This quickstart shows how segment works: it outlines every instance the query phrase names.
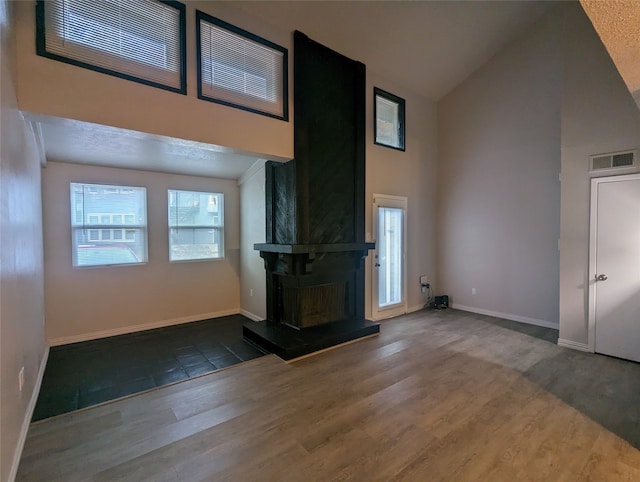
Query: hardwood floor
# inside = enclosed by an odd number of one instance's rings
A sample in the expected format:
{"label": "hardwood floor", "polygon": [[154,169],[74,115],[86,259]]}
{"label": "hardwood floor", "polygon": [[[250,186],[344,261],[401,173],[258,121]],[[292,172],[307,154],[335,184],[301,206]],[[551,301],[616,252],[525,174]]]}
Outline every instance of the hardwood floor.
{"label": "hardwood floor", "polygon": [[228,369],[123,400],[34,423],[29,430],[17,480],[176,481],[326,481],[330,480],[395,481],[640,481],[640,364],[561,348],[554,343],[558,332],[453,310],[438,312],[419,312],[382,323],[381,335],[288,364],[270,355]]}

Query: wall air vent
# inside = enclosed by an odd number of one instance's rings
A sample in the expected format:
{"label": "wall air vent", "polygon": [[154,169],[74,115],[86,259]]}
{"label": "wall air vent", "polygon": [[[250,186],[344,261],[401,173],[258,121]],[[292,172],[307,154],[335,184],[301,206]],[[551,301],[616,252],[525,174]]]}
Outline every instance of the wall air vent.
{"label": "wall air vent", "polygon": [[606,170],[632,167],[636,165],[637,161],[637,153],[634,151],[623,152],[597,155],[590,158],[591,162],[590,169],[592,171]]}

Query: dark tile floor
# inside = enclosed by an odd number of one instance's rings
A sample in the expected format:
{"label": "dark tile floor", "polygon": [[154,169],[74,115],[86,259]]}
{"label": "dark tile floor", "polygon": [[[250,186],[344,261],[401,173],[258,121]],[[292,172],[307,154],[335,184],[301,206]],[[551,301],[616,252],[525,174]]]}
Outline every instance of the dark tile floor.
{"label": "dark tile floor", "polygon": [[243,341],[242,334],[242,324],[250,320],[240,314],[224,317],[56,347],[51,348],[39,396],[32,421],[39,420],[199,375],[265,355],[258,348]]}

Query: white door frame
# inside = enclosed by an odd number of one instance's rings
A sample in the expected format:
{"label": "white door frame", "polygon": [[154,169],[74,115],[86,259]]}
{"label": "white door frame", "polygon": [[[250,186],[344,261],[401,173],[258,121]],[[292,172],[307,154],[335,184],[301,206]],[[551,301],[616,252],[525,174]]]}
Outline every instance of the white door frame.
{"label": "white door frame", "polygon": [[[372,219],[373,233],[375,237],[376,245],[373,256],[370,256],[372,273],[371,294],[371,317],[375,321],[407,313],[407,261],[406,257],[407,247],[407,216],[408,198],[405,196],[398,196],[373,193]],[[379,308],[378,280],[377,269],[375,265],[377,261],[376,257],[379,247],[377,240],[379,225],[378,227],[377,210],[377,206],[403,209],[404,213],[402,228],[402,251],[402,303],[383,310]]]}
{"label": "white door frame", "polygon": [[590,225],[589,258],[588,285],[589,300],[588,307],[588,348],[590,352],[595,352],[595,331],[596,321],[595,317],[596,299],[596,283],[595,279],[596,273],[597,237],[598,186],[602,183],[616,182],[634,180],[640,180],[640,174],[629,174],[623,175],[595,178],[592,178],[591,183]]}

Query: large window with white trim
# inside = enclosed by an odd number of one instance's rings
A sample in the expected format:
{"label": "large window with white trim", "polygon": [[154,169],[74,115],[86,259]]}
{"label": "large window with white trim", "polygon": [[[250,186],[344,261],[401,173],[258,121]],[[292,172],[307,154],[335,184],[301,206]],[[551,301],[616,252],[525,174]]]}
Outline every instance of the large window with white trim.
{"label": "large window with white trim", "polygon": [[198,98],[288,121],[288,50],[256,35],[199,11],[196,11],[197,43]]}
{"label": "large window with white trim", "polygon": [[155,0],[39,0],[36,7],[37,39],[37,54],[43,56],[93,70],[180,93],[186,93],[186,17],[184,4],[175,1]]}
{"label": "large window with white trim", "polygon": [[168,190],[169,261],[179,261],[217,259],[224,257],[224,195],[220,193],[176,190]]}
{"label": "large window with white trim", "polygon": [[71,183],[70,188],[73,263],[75,267],[90,266],[132,264],[147,263],[147,230],[146,189],[142,187],[121,186],[78,183]]}

